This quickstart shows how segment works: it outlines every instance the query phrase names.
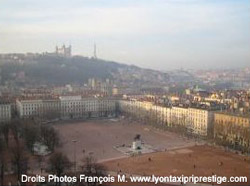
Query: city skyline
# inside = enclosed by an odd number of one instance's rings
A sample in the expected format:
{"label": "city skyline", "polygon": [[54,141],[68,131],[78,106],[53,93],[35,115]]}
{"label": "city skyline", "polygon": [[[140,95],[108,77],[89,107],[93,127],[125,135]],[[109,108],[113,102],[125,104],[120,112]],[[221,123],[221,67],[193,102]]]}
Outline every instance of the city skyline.
{"label": "city skyline", "polygon": [[1,38],[0,47],[0,53],[25,52],[35,52],[54,51],[55,45],[60,45],[64,43],[73,45],[72,51],[74,55],[92,56],[94,43],[97,45],[97,53],[99,58],[135,65],[147,68],[166,70],[181,68],[226,68],[245,67],[249,66],[250,55],[248,52],[250,48],[249,23],[249,2],[244,0],[238,1],[211,1],[197,0],[188,1],[181,0],[175,1],[171,0],[163,1],[159,0],[152,2],[147,0],[134,2],[130,0],[119,2],[111,0],[107,1],[100,0],[92,1],[87,0],[83,1],[75,0],[70,2],[64,1],[38,1],[24,0],[20,1],[12,0],[14,1],[2,2],[0,9],[0,34]]}

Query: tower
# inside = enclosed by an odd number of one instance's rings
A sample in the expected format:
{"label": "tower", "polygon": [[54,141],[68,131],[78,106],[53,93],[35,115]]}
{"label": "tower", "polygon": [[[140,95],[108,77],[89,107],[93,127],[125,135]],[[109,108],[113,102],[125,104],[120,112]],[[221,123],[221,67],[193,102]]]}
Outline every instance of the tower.
{"label": "tower", "polygon": [[94,42],[94,51],[93,58],[96,59],[97,59],[97,53],[96,48],[96,44]]}

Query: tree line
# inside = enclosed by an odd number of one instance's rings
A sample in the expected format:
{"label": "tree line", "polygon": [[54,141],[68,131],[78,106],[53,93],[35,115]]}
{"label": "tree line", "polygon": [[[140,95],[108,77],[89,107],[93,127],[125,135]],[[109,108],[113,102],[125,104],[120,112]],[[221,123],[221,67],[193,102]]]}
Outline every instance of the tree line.
{"label": "tree line", "polygon": [[[91,155],[83,153],[83,158],[78,168],[73,170],[74,164],[76,167],[76,162],[73,163],[64,153],[60,152],[57,148],[60,144],[59,136],[56,130],[51,126],[37,122],[33,119],[25,120],[15,119],[8,123],[1,123],[0,126],[0,185],[6,185],[7,181],[6,176],[10,175],[14,175],[16,181],[15,185],[20,185],[25,186],[26,184],[21,182],[21,174],[28,174],[33,170],[39,170],[43,173],[47,174],[48,173],[53,174],[59,177],[67,175],[70,176],[78,176],[81,174],[88,176],[102,176],[106,174],[105,168],[96,162],[95,158]],[[48,157],[34,155],[34,145],[37,141],[47,146],[51,153]],[[100,183],[75,182],[77,183],[63,183],[68,185],[83,186],[96,186]],[[39,183],[36,185],[52,185],[61,186],[61,182],[54,183]]]}
{"label": "tree line", "polygon": [[50,151],[53,152],[55,147],[59,145],[59,137],[56,130],[52,127],[47,125],[42,125],[37,123],[33,120],[23,120],[15,119],[9,123],[1,123],[0,126],[0,174],[1,182],[0,180],[1,185],[4,185],[4,177],[5,173],[13,172],[16,176],[16,180],[20,181],[21,175],[27,173],[29,166],[29,161],[30,157],[34,154],[34,145],[37,141],[47,146]]}

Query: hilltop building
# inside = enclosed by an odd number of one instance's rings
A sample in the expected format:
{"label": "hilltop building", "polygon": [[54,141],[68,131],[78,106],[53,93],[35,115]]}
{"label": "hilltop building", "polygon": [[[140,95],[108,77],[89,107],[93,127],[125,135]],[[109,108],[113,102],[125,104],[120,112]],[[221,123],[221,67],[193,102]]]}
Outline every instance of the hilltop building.
{"label": "hilltop building", "polygon": [[49,56],[56,56],[67,57],[71,57],[72,55],[72,48],[70,44],[67,48],[65,45],[62,45],[62,47],[58,47],[58,46],[55,47],[55,51],[53,52],[46,52],[42,53],[42,55]]}
{"label": "hilltop building", "polygon": [[59,56],[67,57],[71,57],[71,45],[70,45],[67,47],[64,45],[61,47],[56,46],[56,50],[55,53]]}

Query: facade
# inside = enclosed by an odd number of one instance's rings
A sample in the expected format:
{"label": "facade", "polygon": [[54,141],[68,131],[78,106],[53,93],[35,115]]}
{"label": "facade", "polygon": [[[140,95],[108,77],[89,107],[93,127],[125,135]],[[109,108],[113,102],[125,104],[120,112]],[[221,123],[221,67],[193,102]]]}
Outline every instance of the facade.
{"label": "facade", "polygon": [[115,113],[117,106],[117,101],[113,99],[108,99],[88,98],[81,98],[81,96],[62,96],[60,97],[61,105],[61,117],[64,118],[80,118],[101,117],[105,117],[113,115]]}
{"label": "facade", "polygon": [[24,118],[38,117],[43,118],[47,117],[48,118],[58,118],[60,111],[60,103],[58,99],[43,100],[41,99],[28,99],[24,100],[17,100],[16,102],[17,110],[19,117]]}
{"label": "facade", "polygon": [[213,118],[213,114],[211,111],[197,108],[171,107],[160,106],[148,101],[141,101],[134,99],[117,101],[113,99],[101,98],[83,98],[80,96],[61,96],[57,99],[45,100],[17,100],[17,110],[21,118],[40,117],[46,119],[53,119],[57,118],[66,119],[89,118],[100,117],[107,117],[116,114],[118,103],[120,108],[123,113],[133,117],[142,122],[146,122],[155,125],[171,127],[179,127],[186,128],[189,133],[201,136],[207,136],[212,130]]}
{"label": "facade", "polygon": [[58,99],[44,100],[17,100],[16,104],[18,113],[21,118],[40,117],[46,119],[54,119],[58,118],[65,119],[88,118],[93,117],[105,117],[112,116],[116,114],[117,105],[117,101],[113,99],[95,98],[83,98],[80,96],[62,96]]}
{"label": "facade", "polygon": [[205,109],[189,108],[188,109],[188,118],[187,116],[188,129],[190,129],[192,133],[202,136],[212,135],[213,129],[213,121],[214,117],[213,112],[210,111]]}
{"label": "facade", "polygon": [[225,145],[243,148],[248,149],[249,152],[250,150],[250,117],[237,115],[226,113],[221,113],[219,112],[214,114],[214,137],[216,141]]}
{"label": "facade", "polygon": [[171,126],[176,125],[186,126],[187,125],[188,109],[189,108],[181,107],[171,107],[170,116],[170,120]]}
{"label": "facade", "polygon": [[11,104],[7,103],[0,103],[0,122],[7,122],[11,120]]}
{"label": "facade", "polygon": [[84,115],[83,114],[85,110],[84,104],[83,104],[81,96],[61,96],[59,97],[60,103],[60,112],[61,118],[66,119],[72,118],[71,119],[75,118],[79,118]]}
{"label": "facade", "polygon": [[135,99],[129,100],[121,100],[119,103],[121,111],[124,113],[134,117],[140,120],[144,120],[146,122],[159,125],[170,127],[182,127],[187,129],[189,133],[201,136],[206,136],[212,131],[213,115],[212,111],[202,109],[187,107],[188,108],[182,107],[167,107],[159,105],[154,104],[151,102],[144,101],[140,101]]}
{"label": "facade", "polygon": [[129,115],[138,119],[139,120],[143,120],[148,121],[153,119],[157,119],[157,117],[154,117],[155,114],[157,110],[155,106],[154,108],[154,104],[151,103],[153,102],[143,101],[138,101],[135,99],[132,99],[128,100],[120,100],[119,102],[120,110],[125,114]]}
{"label": "facade", "polygon": [[179,125],[184,126],[187,128],[188,132],[197,135],[202,136],[206,136],[210,133],[212,133],[213,123],[213,113],[210,111],[205,109],[188,107],[187,108],[183,107],[172,107],[171,110],[171,121],[172,125]]}
{"label": "facade", "polygon": [[113,93],[113,82],[109,79],[107,79],[104,81],[93,78],[89,78],[91,79],[88,79],[88,85],[90,89],[98,92],[106,96],[111,96]]}

